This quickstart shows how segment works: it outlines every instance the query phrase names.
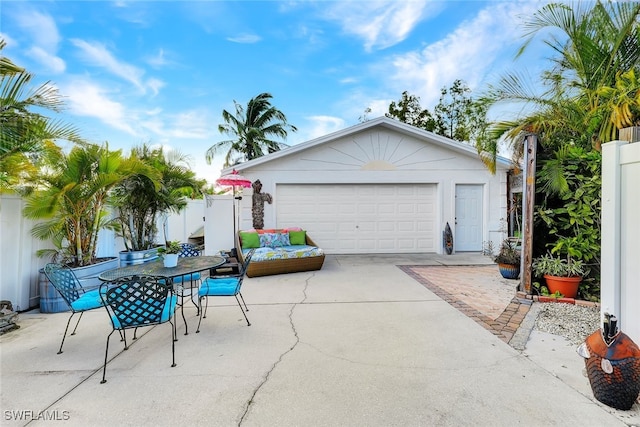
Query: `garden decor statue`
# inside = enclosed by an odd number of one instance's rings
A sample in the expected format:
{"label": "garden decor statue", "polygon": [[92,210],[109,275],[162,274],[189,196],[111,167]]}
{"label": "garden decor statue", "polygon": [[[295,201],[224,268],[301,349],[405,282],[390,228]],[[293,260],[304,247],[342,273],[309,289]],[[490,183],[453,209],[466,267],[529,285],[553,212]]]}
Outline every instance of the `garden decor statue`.
{"label": "garden decor statue", "polygon": [[262,185],[259,179],[252,183],[253,190],[252,203],[252,209],[253,225],[254,229],[264,229],[264,203],[265,201],[270,204],[272,203],[272,196],[267,193],[261,193]]}

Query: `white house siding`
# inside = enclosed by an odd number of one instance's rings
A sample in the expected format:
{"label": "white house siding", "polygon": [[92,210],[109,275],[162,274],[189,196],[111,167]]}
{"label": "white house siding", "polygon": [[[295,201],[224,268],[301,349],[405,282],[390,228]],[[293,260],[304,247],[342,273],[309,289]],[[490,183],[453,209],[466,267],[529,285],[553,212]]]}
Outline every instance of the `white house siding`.
{"label": "white house siding", "polygon": [[[264,228],[279,228],[304,225],[314,240],[329,253],[386,253],[390,251],[442,252],[442,232],[447,222],[454,228],[455,222],[455,192],[457,184],[474,184],[482,186],[482,241],[492,241],[496,248],[505,236],[500,223],[506,216],[506,162],[499,162],[496,175],[489,174],[472,147],[407,125],[387,118],[379,118],[352,127],[237,166],[239,173],[253,181],[259,178],[263,185],[262,192],[272,194],[273,204],[265,204]],[[391,200],[401,200],[405,207],[416,212],[412,222],[416,230],[424,229],[423,234],[410,242],[397,238],[391,243],[388,237],[403,224],[398,223],[391,228],[384,216],[390,207],[386,198],[380,196],[380,191],[414,191],[421,188],[430,190],[433,198],[429,215],[422,215],[419,210],[425,208],[416,194],[408,204],[396,194]],[[371,236],[379,241],[365,241],[366,232],[354,229],[353,218],[336,217],[333,226],[327,218],[332,205],[354,210],[361,216],[373,210],[383,219],[367,221]],[[251,203],[251,189],[246,189],[240,208],[240,229],[252,228]],[[312,202],[314,208],[304,207],[301,198],[296,205],[294,197],[302,197],[303,185],[319,186],[314,189],[321,192]],[[345,204],[330,200],[331,187],[336,191],[335,197],[344,202],[350,194],[365,190],[372,193],[367,201]],[[343,233],[343,242],[335,233]],[[317,209],[317,215],[311,214],[310,209]],[[389,231],[382,230],[383,226],[389,226]]]}

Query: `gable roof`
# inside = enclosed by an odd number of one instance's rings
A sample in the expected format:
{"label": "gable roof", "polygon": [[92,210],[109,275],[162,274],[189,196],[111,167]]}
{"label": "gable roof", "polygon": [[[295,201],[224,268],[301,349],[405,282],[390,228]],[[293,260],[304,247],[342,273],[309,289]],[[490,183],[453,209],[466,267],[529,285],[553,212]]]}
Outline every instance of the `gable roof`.
{"label": "gable roof", "polygon": [[[223,169],[222,174],[230,173],[233,169],[240,171],[247,169],[315,147],[331,141],[376,127],[380,127],[392,130],[397,132],[415,137],[418,139],[427,140],[431,143],[442,146],[468,156],[480,160],[476,149],[468,144],[445,137],[384,116],[376,118],[355,125],[284,149],[264,156]],[[496,160],[496,170],[507,170],[511,168],[511,161],[499,155]]]}

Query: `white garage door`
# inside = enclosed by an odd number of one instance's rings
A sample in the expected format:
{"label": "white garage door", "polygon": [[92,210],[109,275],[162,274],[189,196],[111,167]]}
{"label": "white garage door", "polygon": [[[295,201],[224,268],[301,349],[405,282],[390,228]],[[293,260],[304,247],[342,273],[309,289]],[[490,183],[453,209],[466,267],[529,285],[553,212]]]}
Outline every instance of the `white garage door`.
{"label": "white garage door", "polygon": [[310,231],[310,237],[328,253],[340,254],[357,253],[407,253],[436,252],[436,245],[439,240],[436,233],[436,184],[381,184],[297,185],[277,185],[276,194],[277,223],[279,227],[299,226]]}

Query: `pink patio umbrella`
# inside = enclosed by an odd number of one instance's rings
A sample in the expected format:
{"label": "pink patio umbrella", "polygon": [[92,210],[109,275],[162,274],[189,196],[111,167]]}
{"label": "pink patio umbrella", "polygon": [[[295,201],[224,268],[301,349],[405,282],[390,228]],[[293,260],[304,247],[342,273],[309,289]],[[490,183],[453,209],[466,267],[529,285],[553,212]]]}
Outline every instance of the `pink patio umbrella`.
{"label": "pink patio umbrella", "polygon": [[251,180],[248,179],[241,175],[234,169],[231,174],[227,174],[222,176],[216,180],[216,184],[223,186],[231,186],[233,193],[233,237],[234,247],[232,251],[232,256],[236,256],[236,250],[235,245],[237,229],[236,223],[237,219],[236,212],[236,200],[241,200],[241,196],[236,196],[236,187],[250,188],[252,184]]}

